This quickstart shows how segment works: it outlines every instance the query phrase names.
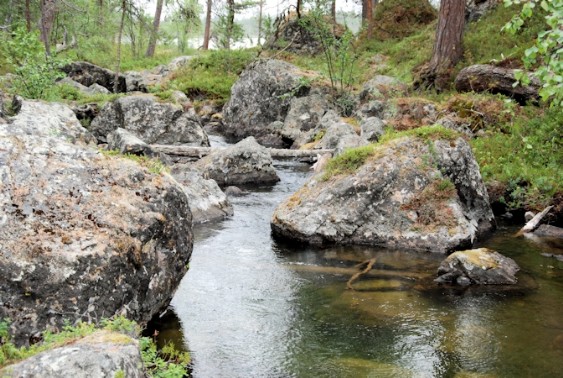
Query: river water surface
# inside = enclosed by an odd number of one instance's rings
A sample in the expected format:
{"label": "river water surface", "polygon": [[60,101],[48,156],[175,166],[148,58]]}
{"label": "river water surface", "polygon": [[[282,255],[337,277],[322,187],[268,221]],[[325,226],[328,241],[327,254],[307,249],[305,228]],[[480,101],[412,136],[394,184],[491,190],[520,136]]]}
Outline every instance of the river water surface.
{"label": "river water surface", "polygon": [[[502,288],[470,289],[463,291],[439,289],[429,284],[443,256],[372,248],[342,247],[321,250],[280,244],[271,238],[269,221],[275,207],[299,188],[310,174],[307,164],[277,162],[276,167],[282,181],[275,186],[254,188],[249,194],[232,199],[236,215],[222,222],[198,226],[188,274],[184,278],[172,302],[186,348],[191,352],[194,363],[192,374],[196,377],[550,377],[563,376],[563,263],[539,253],[561,251],[526,239],[512,237],[515,228],[503,228],[483,244],[515,259],[522,269],[519,286],[508,290]],[[357,269],[353,266],[372,257],[378,258],[373,271],[354,284],[355,290],[346,290],[346,282]]]}

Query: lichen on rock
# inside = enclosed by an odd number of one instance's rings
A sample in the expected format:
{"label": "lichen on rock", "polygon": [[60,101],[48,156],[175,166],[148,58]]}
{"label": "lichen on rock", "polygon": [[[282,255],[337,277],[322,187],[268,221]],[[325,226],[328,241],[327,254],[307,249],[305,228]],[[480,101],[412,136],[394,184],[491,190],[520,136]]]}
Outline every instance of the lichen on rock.
{"label": "lichen on rock", "polygon": [[438,252],[443,253],[471,245],[475,240],[494,228],[494,219],[480,173],[468,143],[463,139],[426,139],[408,135],[374,147],[356,171],[328,176],[323,171],[312,178],[296,193],[278,207],[273,214],[271,225],[275,236],[317,245],[333,244],[360,244]]}
{"label": "lichen on rock", "polygon": [[115,314],[122,314],[141,322],[149,320],[151,316],[167,306],[176,287],[186,271],[192,248],[192,219],[187,198],[181,186],[166,173],[155,174],[131,160],[101,154],[91,142],[94,138],[80,124],[70,109],[63,105],[24,101],[20,112],[0,128],[0,293],[0,319],[12,318],[10,331],[16,343],[25,345],[33,333],[46,329],[56,329],[65,323],[80,320],[97,321]]}

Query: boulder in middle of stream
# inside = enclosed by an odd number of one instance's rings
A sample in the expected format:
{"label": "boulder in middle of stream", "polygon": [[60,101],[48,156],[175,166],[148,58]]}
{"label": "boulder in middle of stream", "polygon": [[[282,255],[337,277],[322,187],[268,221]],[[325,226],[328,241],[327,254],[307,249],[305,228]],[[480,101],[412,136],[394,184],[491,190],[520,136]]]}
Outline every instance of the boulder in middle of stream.
{"label": "boulder in middle of stream", "polygon": [[[311,178],[305,185],[276,209],[271,222],[272,230],[275,236],[313,245],[342,244],[354,244],[437,252],[443,253],[469,246],[479,237],[494,228],[494,217],[489,204],[487,192],[469,144],[462,138],[445,138],[437,127],[435,137],[426,138],[411,136],[402,137],[383,144],[363,147],[359,150],[348,151],[326,166],[331,172],[324,171]],[[347,163],[362,153],[366,154],[364,163],[350,174]],[[339,171],[335,167],[339,163],[345,167]]]}

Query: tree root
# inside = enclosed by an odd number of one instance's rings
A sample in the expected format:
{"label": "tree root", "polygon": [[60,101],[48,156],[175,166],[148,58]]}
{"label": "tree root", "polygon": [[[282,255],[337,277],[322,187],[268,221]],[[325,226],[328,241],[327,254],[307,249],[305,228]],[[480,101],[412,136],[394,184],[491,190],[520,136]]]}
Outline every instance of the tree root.
{"label": "tree root", "polygon": [[355,266],[360,269],[364,266],[366,267],[365,268],[359,272],[355,273],[347,282],[346,287],[347,285],[347,289],[354,290],[355,290],[352,285],[352,283],[359,279],[361,276],[369,272],[372,268],[376,261],[376,257],[371,259],[367,260]]}

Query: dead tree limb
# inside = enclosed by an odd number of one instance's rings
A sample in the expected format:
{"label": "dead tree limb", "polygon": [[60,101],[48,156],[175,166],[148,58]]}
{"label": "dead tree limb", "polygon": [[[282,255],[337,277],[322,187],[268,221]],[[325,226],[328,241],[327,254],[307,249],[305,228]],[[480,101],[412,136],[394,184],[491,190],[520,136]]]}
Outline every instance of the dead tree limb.
{"label": "dead tree limb", "polygon": [[352,283],[359,279],[362,275],[364,275],[369,272],[372,268],[376,261],[376,258],[371,258],[373,259],[367,260],[358,265],[359,269],[360,268],[365,265],[365,268],[359,272],[355,273],[348,281],[346,285],[347,289],[354,290]]}

